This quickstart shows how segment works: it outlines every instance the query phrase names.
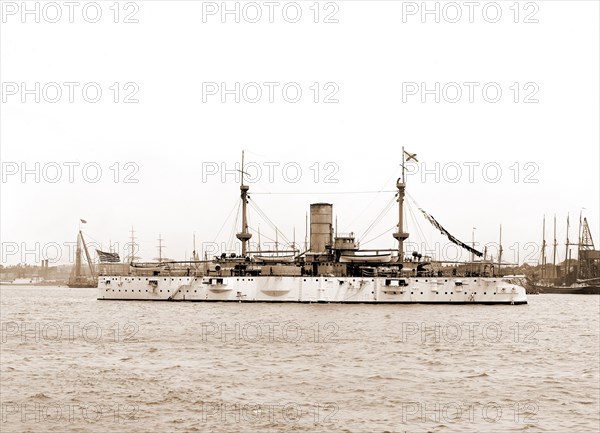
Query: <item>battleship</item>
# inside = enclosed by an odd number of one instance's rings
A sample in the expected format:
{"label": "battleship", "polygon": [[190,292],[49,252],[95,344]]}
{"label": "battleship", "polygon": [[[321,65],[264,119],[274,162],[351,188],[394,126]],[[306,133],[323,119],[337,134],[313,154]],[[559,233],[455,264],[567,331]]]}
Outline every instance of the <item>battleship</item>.
{"label": "battleship", "polygon": [[[197,301],[331,303],[460,304],[527,304],[526,289],[513,279],[473,273],[457,276],[456,267],[444,266],[434,269],[432,261],[416,252],[407,255],[404,249],[404,243],[410,234],[404,230],[405,162],[417,156],[402,150],[402,173],[396,184],[395,200],[398,204],[398,222],[393,236],[398,248],[387,250],[361,250],[353,233],[337,234],[333,227],[333,205],[329,203],[314,203],[310,205],[310,244],[301,252],[295,247],[289,250],[251,251],[249,245],[252,234],[248,225],[247,209],[250,187],[244,183],[244,158],[242,154],[240,194],[241,204],[241,230],[235,235],[241,244],[241,254],[224,253],[211,259],[199,260],[195,251],[192,261],[161,260],[153,262],[135,262],[132,240],[130,259],[124,263],[115,263],[117,257],[104,255],[110,263],[101,261],[97,278],[98,300]],[[453,242],[481,258],[482,253],[463,243],[451,235],[430,215],[422,211],[428,220]]]}

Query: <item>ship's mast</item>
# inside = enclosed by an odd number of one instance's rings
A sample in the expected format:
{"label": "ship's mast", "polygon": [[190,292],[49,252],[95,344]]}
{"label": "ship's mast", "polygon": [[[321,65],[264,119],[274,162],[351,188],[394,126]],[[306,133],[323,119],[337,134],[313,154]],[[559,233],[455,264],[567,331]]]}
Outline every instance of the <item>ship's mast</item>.
{"label": "ship's mast", "polygon": [[566,234],[565,255],[565,263],[564,276],[566,276],[569,270],[569,264],[568,260],[569,250],[569,213],[567,216]]}
{"label": "ship's mast", "polygon": [[502,246],[502,226],[500,223],[499,236],[499,245],[498,264],[498,271],[500,275],[501,273],[501,266],[503,249]]}
{"label": "ship's mast", "polygon": [[135,256],[134,258],[135,246],[135,242],[134,229],[133,225],[132,225],[130,233],[131,233],[130,240],[130,250],[131,248],[130,255],[130,263],[133,263]]}
{"label": "ship's mast", "polygon": [[545,253],[546,244],[545,235],[545,216],[544,214],[543,221],[543,239],[541,251],[541,263],[542,267],[541,272],[542,279],[544,279],[545,271],[545,266],[546,262]]}
{"label": "ship's mast", "polygon": [[92,262],[91,257],[87,248],[82,232],[80,230],[79,234],[79,238],[80,236],[82,246],[83,246],[86,257],[92,278],[96,278]]}
{"label": "ship's mast", "polygon": [[398,231],[393,233],[393,237],[398,241],[398,260],[403,262],[404,258],[404,249],[403,244],[405,240],[409,237],[409,233],[404,232],[403,225],[403,204],[405,193],[405,151],[403,146],[402,149],[402,177],[397,180],[398,196],[397,201],[399,206],[398,225],[397,223]]}
{"label": "ship's mast", "polygon": [[75,262],[75,273],[74,271],[75,280],[78,280],[81,274],[81,230],[79,230],[77,238],[77,244]]}
{"label": "ship's mast", "polygon": [[305,236],[304,247],[304,251],[307,252],[308,250],[308,212],[306,213],[305,224]]}
{"label": "ship's mast", "polygon": [[158,243],[158,247],[157,245],[159,255],[158,259],[159,263],[162,262],[162,250],[164,247],[162,241],[163,243],[163,239],[160,233],[159,234]]}
{"label": "ship's mast", "polygon": [[554,238],[553,247],[553,263],[552,274],[553,278],[556,278],[556,254],[557,250],[556,229],[556,214],[554,214],[553,231]]}
{"label": "ship's mast", "polygon": [[241,232],[236,234],[236,237],[241,241],[242,245],[242,256],[246,257],[247,249],[247,244],[252,236],[248,231],[247,218],[247,212],[248,194],[249,186],[244,185],[244,151],[242,151],[241,178],[241,183],[240,187],[242,204],[242,228]]}
{"label": "ship's mast", "polygon": [[576,278],[579,279],[580,277],[580,270],[581,266],[580,265],[582,238],[582,210],[580,210],[579,226],[578,233],[578,248],[577,265]]}

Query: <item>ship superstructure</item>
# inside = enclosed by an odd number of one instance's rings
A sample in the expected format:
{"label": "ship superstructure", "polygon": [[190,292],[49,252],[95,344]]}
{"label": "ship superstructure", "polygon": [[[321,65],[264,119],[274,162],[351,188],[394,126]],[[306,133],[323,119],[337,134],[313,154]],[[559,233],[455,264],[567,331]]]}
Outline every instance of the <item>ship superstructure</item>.
{"label": "ship superstructure", "polygon": [[[340,234],[333,230],[333,205],[329,203],[314,203],[310,205],[310,244],[302,253],[293,245],[292,250],[250,251],[249,244],[252,235],[249,231],[246,214],[250,187],[244,183],[244,165],[242,156],[241,207],[241,229],[236,236],[241,243],[241,254],[225,253],[210,260],[197,260],[196,253],[191,261],[162,261],[151,263],[101,263],[98,279],[98,299],[103,300],[222,301],[252,302],[397,303],[444,303],[527,304],[525,289],[513,280],[500,277],[471,273],[467,276],[456,275],[456,268],[433,269],[431,261],[415,252],[409,255],[404,252],[404,243],[410,234],[404,230],[405,161],[416,157],[403,150],[402,176],[397,180],[398,224],[393,236],[399,245],[396,249],[360,250],[354,233]],[[423,211],[427,219],[453,242],[481,257],[481,253],[454,238],[432,217]]]}

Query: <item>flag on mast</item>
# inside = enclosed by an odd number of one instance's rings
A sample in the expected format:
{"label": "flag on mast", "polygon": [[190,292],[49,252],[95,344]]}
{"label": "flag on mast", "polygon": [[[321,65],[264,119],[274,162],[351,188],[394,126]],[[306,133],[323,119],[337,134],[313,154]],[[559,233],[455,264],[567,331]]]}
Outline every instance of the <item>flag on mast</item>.
{"label": "flag on mast", "polygon": [[417,157],[416,159],[417,155],[416,153],[412,154],[406,151],[404,151],[405,157],[406,155],[406,160],[404,161],[408,162],[412,160],[413,160],[416,162],[418,162]]}
{"label": "flag on mast", "polygon": [[80,219],[80,222],[84,224],[88,223],[87,222],[86,220],[82,219]]}

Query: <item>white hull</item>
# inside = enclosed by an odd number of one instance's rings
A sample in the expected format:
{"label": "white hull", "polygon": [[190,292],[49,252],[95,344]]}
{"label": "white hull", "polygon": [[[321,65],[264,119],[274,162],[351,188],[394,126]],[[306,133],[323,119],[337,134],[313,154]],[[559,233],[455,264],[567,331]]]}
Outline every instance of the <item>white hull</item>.
{"label": "white hull", "polygon": [[311,277],[305,276],[207,277],[179,276],[175,277],[161,276],[153,277],[131,276],[100,276],[98,280],[98,300],[198,301],[289,302],[364,303],[419,303],[448,304],[453,303],[514,304],[525,304],[527,301],[525,289],[501,278],[478,277],[474,278],[425,277],[413,278],[363,277]]}

